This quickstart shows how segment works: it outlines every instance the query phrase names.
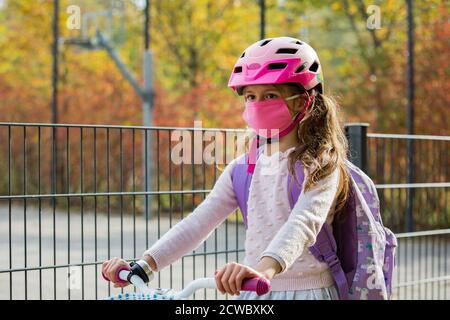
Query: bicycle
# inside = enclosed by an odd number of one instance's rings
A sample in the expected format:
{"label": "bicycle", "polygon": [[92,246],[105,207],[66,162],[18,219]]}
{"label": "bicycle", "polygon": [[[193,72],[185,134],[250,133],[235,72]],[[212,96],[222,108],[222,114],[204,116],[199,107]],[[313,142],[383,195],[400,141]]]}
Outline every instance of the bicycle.
{"label": "bicycle", "polygon": [[[116,271],[116,279],[120,279],[119,283],[129,283],[135,286],[139,292],[135,293],[121,293],[107,297],[105,300],[179,300],[188,299],[195,291],[202,289],[217,289],[215,279],[213,278],[200,278],[192,281],[182,290],[177,292],[172,289],[152,288],[147,287],[146,284],[152,281],[154,277],[153,272],[144,260],[140,260],[135,263],[130,264],[130,270],[123,266]],[[270,292],[271,288],[270,282],[263,278],[256,277],[243,280],[241,291],[254,291],[259,296]],[[103,278],[107,281],[111,281],[106,276],[102,273]]]}

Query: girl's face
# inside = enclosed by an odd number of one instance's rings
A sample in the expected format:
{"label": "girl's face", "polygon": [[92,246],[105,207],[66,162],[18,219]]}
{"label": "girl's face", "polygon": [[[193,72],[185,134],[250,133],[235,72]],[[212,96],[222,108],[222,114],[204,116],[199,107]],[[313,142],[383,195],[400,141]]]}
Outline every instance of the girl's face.
{"label": "girl's face", "polygon": [[[251,85],[244,87],[243,92],[244,102],[250,102],[263,101],[273,99],[282,98],[286,98],[298,94],[298,92],[294,92],[290,86],[284,85],[279,86],[283,89],[282,92],[276,87],[273,85],[265,84],[260,85]],[[301,97],[286,101],[290,112],[291,112],[292,116],[301,111],[303,104],[303,98]]]}
{"label": "girl's face", "polygon": [[249,85],[251,86],[246,86],[243,91],[243,94],[245,102],[250,102],[261,101],[279,98],[283,96],[281,94],[279,91],[275,86],[271,85]]}

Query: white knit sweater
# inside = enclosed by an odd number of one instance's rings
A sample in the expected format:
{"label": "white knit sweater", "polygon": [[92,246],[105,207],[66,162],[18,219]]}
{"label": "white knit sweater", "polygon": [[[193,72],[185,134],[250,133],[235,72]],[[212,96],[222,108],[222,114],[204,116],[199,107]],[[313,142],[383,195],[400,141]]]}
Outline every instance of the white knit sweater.
{"label": "white knit sweater", "polygon": [[[335,170],[332,174],[318,182],[313,188],[301,194],[292,210],[290,208],[287,189],[288,165],[288,154],[295,148],[291,148],[284,152],[278,152],[268,156],[263,152],[257,161],[250,188],[248,206],[248,226],[246,235],[244,264],[255,267],[262,256],[270,256],[279,261],[283,270],[271,280],[272,291],[287,291],[329,287],[335,282],[326,264],[320,262],[309,252],[308,247],[313,244],[324,222],[331,225],[333,216],[339,178],[339,170]],[[148,250],[143,254],[151,255],[155,260],[159,271],[198,247],[218,225],[224,221],[238,206],[233,190],[231,174],[237,158],[227,165],[211,191],[205,199],[194,211],[165,234]]]}

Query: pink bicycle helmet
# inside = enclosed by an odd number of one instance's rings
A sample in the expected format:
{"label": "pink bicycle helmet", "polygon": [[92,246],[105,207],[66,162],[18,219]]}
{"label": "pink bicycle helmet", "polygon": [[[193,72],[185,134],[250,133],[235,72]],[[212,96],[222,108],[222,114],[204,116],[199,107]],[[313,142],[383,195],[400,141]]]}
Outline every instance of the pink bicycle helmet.
{"label": "pink bicycle helmet", "polygon": [[271,84],[294,83],[301,86],[307,90],[317,87],[320,93],[323,93],[323,81],[321,65],[317,54],[311,46],[304,42],[298,39],[290,37],[278,37],[260,40],[248,47],[242,54],[236,63],[227,85],[240,95],[244,86],[259,84]]}

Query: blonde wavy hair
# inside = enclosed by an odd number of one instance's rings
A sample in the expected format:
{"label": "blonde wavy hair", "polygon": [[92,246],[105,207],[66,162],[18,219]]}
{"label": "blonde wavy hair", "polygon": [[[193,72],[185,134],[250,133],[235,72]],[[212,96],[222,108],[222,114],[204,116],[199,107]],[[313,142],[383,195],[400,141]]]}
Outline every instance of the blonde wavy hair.
{"label": "blonde wavy hair", "polygon": [[[314,102],[308,109],[298,126],[298,143],[295,148],[289,155],[288,167],[290,173],[298,183],[295,173],[295,163],[300,160],[309,173],[305,177],[305,185],[304,190],[307,191],[313,187],[318,181],[328,176],[337,168],[341,171],[335,208],[335,215],[337,216],[342,213],[349,194],[349,177],[346,168],[345,160],[347,160],[348,144],[344,131],[343,124],[340,119],[339,106],[335,99],[331,96],[319,93],[316,89],[311,89],[308,93],[315,96]],[[279,90],[283,97],[287,97],[297,94],[305,94],[306,90],[294,84],[279,84],[274,86]],[[292,113],[293,104],[292,100],[287,102]]]}

